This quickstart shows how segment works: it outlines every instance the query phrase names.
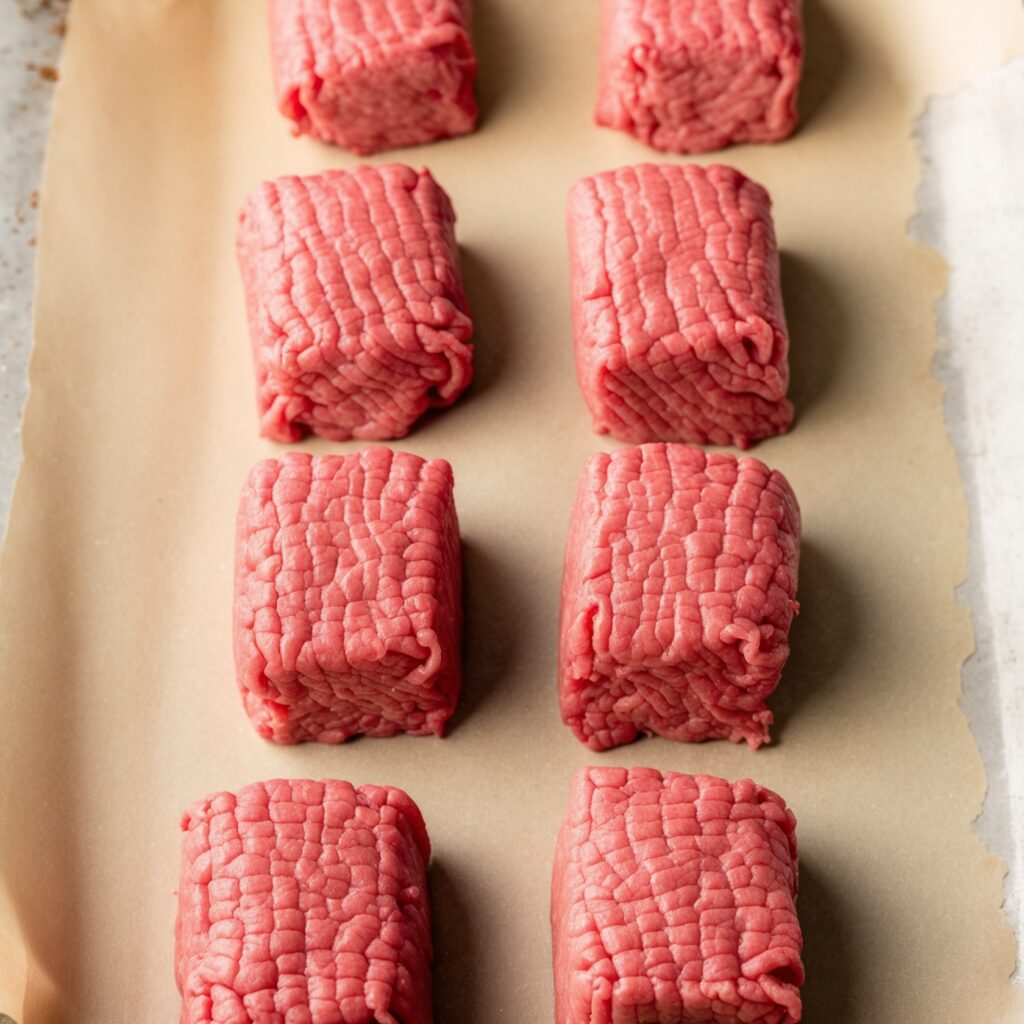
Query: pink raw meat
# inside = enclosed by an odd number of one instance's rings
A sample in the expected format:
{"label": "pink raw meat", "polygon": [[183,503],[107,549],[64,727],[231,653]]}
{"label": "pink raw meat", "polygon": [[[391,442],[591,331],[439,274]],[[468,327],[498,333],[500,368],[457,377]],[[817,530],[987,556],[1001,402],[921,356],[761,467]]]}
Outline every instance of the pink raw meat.
{"label": "pink raw meat", "polygon": [[798,503],[785,477],[752,457],[742,458],[671,444],[653,444],[592,456],[585,466],[570,524],[562,589],[558,691],[563,719],[590,749],[602,750],[633,741],[639,734],[654,734],[685,742],[724,738],[756,748],[767,741],[772,715],[763,701],[775,690],[789,653],[788,634],[796,603],[800,524]]}
{"label": "pink raw meat", "polygon": [[595,175],[578,181],[569,193],[568,216],[574,336],[580,385],[598,431],[635,443],[658,440],[749,447],[753,441],[788,430],[794,411],[785,397],[788,385],[788,336],[780,289],[779,262],[767,191],[732,168],[643,164]]}
{"label": "pink raw meat", "polygon": [[245,707],[260,735],[282,744],[313,740],[336,744],[358,734],[385,737],[399,732],[440,735],[455,708],[460,687],[461,559],[451,466],[446,462],[378,448],[344,456],[313,456],[297,453],[257,463],[246,482],[238,515],[234,629],[235,668]]}
{"label": "pink raw meat", "polygon": [[790,136],[797,123],[797,92],[802,69],[803,39],[801,0],[602,0],[602,31],[599,84],[596,119],[599,124],[625,131],[658,150],[681,153],[697,153],[743,142],[774,142]]}
{"label": "pink raw meat", "polygon": [[478,68],[469,33],[469,0],[270,0],[270,25],[275,88],[279,110],[294,122],[296,134],[304,133],[362,154],[418,144],[473,131],[477,120],[477,104],[472,90]]}
{"label": "pink raw meat", "polygon": [[247,198],[240,215],[237,249],[247,300],[262,435],[277,441],[297,441],[308,431],[330,440],[401,438],[428,408],[452,404],[472,379],[471,319],[461,281],[451,202],[429,173],[396,164],[278,179],[261,185]]}
{"label": "pink raw meat", "polygon": [[551,901],[557,1024],[639,1024],[643,1022],[707,1022],[711,1024],[795,1024],[801,1019],[802,937],[795,906],[797,887],[797,850],[794,815],[779,796],[747,779],[734,783],[706,775],[693,776],[644,768],[583,768],[573,780],[569,809],[556,846]]}
{"label": "pink raw meat", "polygon": [[432,1021],[430,916],[425,869],[431,851],[421,812],[409,796],[396,787],[354,786],[344,781],[274,780],[246,786],[237,793],[219,792],[195,803],[182,818],[184,837],[175,939],[176,981],[183,998],[180,1024],[428,1024]]}

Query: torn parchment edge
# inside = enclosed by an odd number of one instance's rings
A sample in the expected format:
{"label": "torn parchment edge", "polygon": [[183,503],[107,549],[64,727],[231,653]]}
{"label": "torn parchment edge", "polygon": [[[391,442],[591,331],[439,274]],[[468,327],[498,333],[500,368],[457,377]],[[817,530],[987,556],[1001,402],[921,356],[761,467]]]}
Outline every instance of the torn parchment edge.
{"label": "torn parchment edge", "polygon": [[[967,160],[985,146],[986,130],[1000,138],[996,121],[1005,104],[991,102],[1008,82],[1017,93],[1016,110],[1024,108],[1024,62],[1022,58],[979,76],[948,95],[931,97],[915,123],[914,137],[922,173],[916,196],[916,212],[908,227],[911,238],[935,250],[947,263],[946,289],[935,304],[938,341],[931,372],[943,387],[943,408],[948,437],[956,455],[969,516],[968,561],[965,580],[956,588],[956,600],[970,611],[975,648],[961,667],[961,703],[986,770],[986,792],[973,828],[987,849],[1000,859],[1003,872],[1004,913],[1016,937],[1014,981],[1021,983],[1022,889],[1024,882],[1024,686],[1019,667],[1024,659],[1024,632],[1005,622],[998,591],[1015,577],[1024,579],[1024,531],[1003,532],[1000,521],[1011,519],[1013,474],[1002,463],[992,438],[1018,436],[1024,417],[1015,410],[1014,390],[998,387],[999,382],[1016,379],[1013,362],[1024,372],[1024,352],[1012,330],[1014,306],[1018,324],[1024,321],[1024,296],[1019,289],[994,289],[1013,255],[997,243],[998,225],[987,238],[979,228],[969,251],[955,241],[966,225],[993,224],[984,211],[1015,193],[998,185],[1024,180],[1024,144],[1016,151],[1000,142],[998,160]],[[981,486],[984,481],[1005,479],[1008,491]],[[972,252],[969,264],[951,262],[953,253]],[[997,553],[991,550],[993,532],[1003,541]],[[1022,222],[1004,210],[1002,222]],[[1024,265],[1024,255],[1017,246],[1016,257]]]}

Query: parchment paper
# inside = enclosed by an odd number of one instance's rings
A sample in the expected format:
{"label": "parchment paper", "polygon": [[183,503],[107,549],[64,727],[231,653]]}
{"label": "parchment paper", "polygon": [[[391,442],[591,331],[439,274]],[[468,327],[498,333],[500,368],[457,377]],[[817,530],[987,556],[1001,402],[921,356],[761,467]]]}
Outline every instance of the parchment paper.
{"label": "parchment paper", "polygon": [[952,595],[965,567],[965,511],[931,370],[934,301],[944,281],[940,262],[905,236],[918,175],[910,128],[925,99],[1022,49],[1020,10],[1011,2],[807,0],[808,60],[802,131],[787,144],[720,153],[773,192],[793,348],[797,427],[755,452],[787,473],[802,502],[806,533],[792,658],[775,701],[777,743],[758,753],[721,743],[690,747],[651,739],[601,756],[586,752],[559,722],[555,700],[556,611],[565,528],[581,464],[598,447],[576,387],[569,332],[563,209],[567,186],[580,175],[653,156],[636,142],[591,126],[597,47],[596,5],[586,0],[477,0],[484,124],[477,135],[396,155],[430,167],[454,198],[477,331],[477,383],[471,396],[423,425],[402,447],[453,462],[466,549],[467,617],[465,696],[449,739],[362,740],[337,748],[272,748],[252,734],[234,689],[230,642],[232,529],[240,485],[252,461],[276,450],[257,439],[248,342],[233,253],[234,214],[244,193],[265,176],[354,163],[345,153],[293,138],[272,105],[263,5],[253,0],[78,0],[73,4],[45,180],[32,389],[24,430],[25,455],[2,566],[2,855],[0,1009],[24,1024],[131,1024],[177,1017],[171,953],[181,809],[206,792],[272,776],[336,777],[401,785],[421,804],[436,848],[431,880],[436,924],[438,1021],[454,1024],[552,1019],[547,899],[551,852],[573,769],[592,761],[754,777],[785,795],[799,816],[807,971],[806,1020],[860,1024],[1013,1023],[1013,941],[999,910],[1001,867],[971,832],[985,778],[958,701],[960,664],[971,648],[967,615]]}

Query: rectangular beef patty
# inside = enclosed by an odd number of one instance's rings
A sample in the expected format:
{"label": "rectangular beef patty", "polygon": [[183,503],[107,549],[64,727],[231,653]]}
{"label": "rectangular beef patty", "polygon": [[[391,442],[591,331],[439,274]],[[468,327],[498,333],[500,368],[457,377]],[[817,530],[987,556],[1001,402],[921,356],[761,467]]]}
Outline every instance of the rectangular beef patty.
{"label": "rectangular beef patty", "polygon": [[263,183],[247,197],[238,220],[237,253],[245,290],[256,376],[261,435],[276,441],[298,441],[308,432],[333,440],[400,438],[428,408],[451,405],[472,379],[471,320],[461,280],[452,206],[447,195],[428,173],[397,164],[328,171],[304,177],[289,176]]}
{"label": "rectangular beef patty", "polygon": [[431,849],[421,813],[410,797],[396,787],[354,786],[344,781],[273,780],[245,786],[238,793],[218,792],[192,805],[181,820],[184,837],[175,934],[176,981],[183,998],[180,1024],[328,1024],[428,1024],[432,1021],[430,917],[426,874]]}
{"label": "rectangular beef patty", "polygon": [[764,701],[776,687],[789,654],[788,633],[795,612],[801,519],[796,498],[785,477],[757,460],[672,444],[652,444],[594,455],[585,466],[570,524],[561,597],[559,689],[562,718],[591,749],[601,750],[630,742],[643,733],[684,741],[724,738],[758,747],[767,740],[772,716]]}
{"label": "rectangular beef patty", "polygon": [[794,413],[786,397],[789,379],[787,330],[780,288],[779,261],[767,191],[730,167],[645,164],[602,173],[578,181],[569,193],[568,214],[573,323],[579,381],[597,431],[634,443],[659,440],[749,447],[753,441],[788,430]]}
{"label": "rectangular beef patty", "polygon": [[801,1019],[802,937],[795,906],[797,887],[796,820],[781,797],[748,780],[731,783],[715,777],[612,767],[582,769],[573,780],[569,808],[555,848],[551,903],[557,1024],[589,1024],[696,1021],[718,1024],[794,1024]]}
{"label": "rectangular beef patty", "polygon": [[234,623],[236,673],[246,709],[260,735],[282,744],[311,740],[336,744],[358,734],[382,737],[401,733],[441,735],[457,701],[460,686],[461,556],[451,468],[448,462],[377,448],[350,455],[322,456],[295,453],[256,464],[245,486],[238,515]]}
{"label": "rectangular beef patty", "polygon": [[602,28],[597,123],[630,133],[656,149],[678,153],[697,153],[743,142],[773,142],[786,138],[797,124],[797,91],[802,69],[803,37],[800,0],[602,0]]}
{"label": "rectangular beef patty", "polygon": [[477,66],[469,32],[469,0],[270,0],[270,20],[274,81],[279,110],[294,123],[295,131],[365,154],[423,143],[473,131],[478,113],[473,88]]}

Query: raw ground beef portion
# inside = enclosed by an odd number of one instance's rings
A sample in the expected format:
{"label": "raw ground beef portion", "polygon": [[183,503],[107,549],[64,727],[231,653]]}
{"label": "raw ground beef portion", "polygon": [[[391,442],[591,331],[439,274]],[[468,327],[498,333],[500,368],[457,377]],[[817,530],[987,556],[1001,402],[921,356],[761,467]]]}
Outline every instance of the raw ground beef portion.
{"label": "raw ground beef portion", "polygon": [[718,1024],[794,1024],[801,1019],[802,937],[795,906],[797,887],[796,820],[780,797],[747,779],[734,783],[705,775],[693,776],[644,768],[583,768],[576,776],[555,853],[551,904],[557,1024],[589,1024],[696,1021]]}
{"label": "raw ground beef portion", "polygon": [[181,1024],[395,1024],[430,1024],[432,1019],[430,914],[425,870],[431,851],[422,815],[412,799],[397,787],[354,786],[344,781],[273,780],[246,786],[237,793],[219,792],[195,803],[182,818],[184,836],[175,939],[176,981],[183,998]]}
{"label": "raw ground beef portion", "polygon": [[238,681],[246,709],[260,735],[281,744],[313,740],[336,744],[358,734],[385,737],[399,732],[440,735],[455,708],[460,687],[461,557],[450,464],[378,448],[344,456],[313,456],[297,452],[256,464],[245,486],[238,515],[234,623],[234,648]]}
{"label": "raw ground beef portion", "polygon": [[478,67],[469,32],[469,0],[270,0],[270,23],[275,89],[279,110],[296,124],[294,130],[363,154],[418,144],[473,131],[478,113],[473,88]]}
{"label": "raw ground beef portion", "polygon": [[680,153],[697,153],[743,142],[774,142],[790,136],[797,123],[797,91],[802,69],[803,37],[800,0],[602,0],[602,34],[596,119],[599,124],[625,131],[658,150]]}
{"label": "raw ground beef portion", "polygon": [[794,411],[785,396],[788,386],[788,336],[780,288],[779,260],[767,191],[732,168],[643,164],[603,173],[577,181],[569,194],[568,215],[573,321],[579,381],[597,431],[634,443],[657,440],[749,447],[753,441],[788,430]]}
{"label": "raw ground beef portion", "polygon": [[670,444],[652,444],[594,455],[585,466],[570,524],[561,597],[559,690],[562,718],[590,749],[602,750],[633,741],[639,734],[655,734],[683,742],[724,738],[756,748],[767,741],[772,715],[763,701],[775,690],[789,653],[788,632],[795,613],[801,518],[796,498],[785,477],[757,460]]}
{"label": "raw ground beef portion", "polygon": [[332,440],[401,438],[428,408],[452,404],[472,379],[471,320],[461,280],[451,201],[429,173],[398,164],[283,178],[261,184],[246,200],[239,219],[237,251],[245,288],[257,383],[261,435],[282,442],[300,440],[307,431]]}

